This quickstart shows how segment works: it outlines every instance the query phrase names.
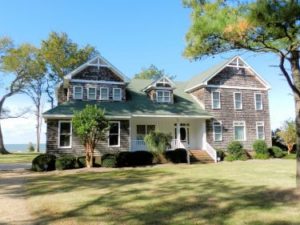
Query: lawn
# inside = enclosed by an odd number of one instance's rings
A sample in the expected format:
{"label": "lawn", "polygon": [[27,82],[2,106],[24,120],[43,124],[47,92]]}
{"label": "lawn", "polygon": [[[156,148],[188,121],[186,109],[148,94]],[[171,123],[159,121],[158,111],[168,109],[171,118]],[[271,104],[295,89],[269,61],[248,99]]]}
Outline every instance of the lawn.
{"label": "lawn", "polygon": [[300,198],[295,192],[295,161],[289,160],[252,160],[243,162],[226,162],[217,164],[167,165],[143,168],[127,169],[116,169],[104,172],[75,171],[52,172],[30,177],[26,184],[26,190],[29,207],[33,215],[37,218],[35,222],[39,224],[167,224],[218,224],[223,225],[247,224],[251,225],[262,224],[273,225],[300,224]]}
{"label": "lawn", "polygon": [[40,153],[13,153],[11,154],[3,154],[5,155],[0,154],[0,163],[31,163],[33,159],[34,158]]}

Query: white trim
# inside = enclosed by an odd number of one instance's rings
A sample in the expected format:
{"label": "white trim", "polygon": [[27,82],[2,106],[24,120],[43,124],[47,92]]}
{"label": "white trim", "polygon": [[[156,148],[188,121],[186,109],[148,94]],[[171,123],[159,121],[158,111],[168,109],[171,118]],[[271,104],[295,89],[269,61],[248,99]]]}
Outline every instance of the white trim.
{"label": "white trim", "polygon": [[[73,99],[76,100],[82,100],[83,98],[83,87],[81,86],[73,86]],[[81,88],[81,97],[79,98],[75,98],[76,94],[75,92],[75,88]]]}
{"label": "white trim", "polygon": [[[99,101],[100,100],[109,100],[109,88],[107,87],[100,87]],[[102,89],[106,89],[107,91],[107,98],[103,98],[102,95]]]}
{"label": "white trim", "polygon": [[[69,120],[62,120],[58,121],[58,136],[57,141],[58,139],[57,145],[58,143],[58,148],[64,148],[64,149],[68,148],[72,148],[72,122]],[[68,146],[61,146],[60,140],[61,130],[61,123],[69,123],[70,125],[70,145]]]}
{"label": "white trim", "polygon": [[145,91],[152,87],[157,88],[166,89],[168,88],[166,87],[156,87],[156,84],[160,82],[159,81],[163,79],[167,79],[169,82],[171,86],[172,87],[167,89],[172,89],[171,90],[175,88],[176,85],[175,84],[171,79],[164,75],[161,77],[160,77],[152,82],[152,83],[143,89],[141,90],[144,91]]}
{"label": "white trim", "polygon": [[[113,88],[113,100],[116,101],[121,101],[122,99],[122,89],[120,88]],[[120,98],[115,98],[115,90],[120,90]]]}
{"label": "white trim", "polygon": [[125,83],[126,82],[110,81],[105,81],[87,80],[75,79],[71,79],[70,82],[77,83],[86,83],[101,84],[117,84],[124,85]]}
{"label": "white trim", "polygon": [[[236,59],[239,59],[246,65],[244,66],[248,68],[246,69],[252,70],[254,74],[258,79],[265,87],[266,90],[269,90],[271,88],[270,84],[266,81],[248,64],[239,56],[236,56],[229,60],[214,73],[203,81],[203,82],[185,90],[185,92],[189,92],[193,91],[193,90],[198,88],[203,85],[207,85],[209,80],[213,78],[215,76],[231,63],[233,61]],[[242,68],[241,66],[240,68]]]}
{"label": "white trim", "polygon": [[[170,103],[171,101],[171,91],[167,90],[156,90],[156,102],[161,103]],[[161,99],[162,97],[162,101],[159,101],[158,98],[158,92],[161,92],[162,94]],[[165,101],[165,97],[168,97],[169,99],[169,101]],[[167,96],[164,94],[168,93],[168,96]]]}
{"label": "white trim", "polygon": [[[246,133],[246,125],[245,121],[233,121],[233,139],[236,141],[246,141],[247,140]],[[242,123],[244,128],[244,139],[242,140],[235,139],[235,126],[242,126],[240,125],[235,125],[235,123]]]}
{"label": "white trim", "polygon": [[[95,87],[87,87],[87,99],[90,100],[96,100],[97,98],[97,88]],[[90,98],[90,89],[94,89],[95,90],[95,94],[94,98]]]}
{"label": "white trim", "polygon": [[[212,91],[211,94],[211,109],[221,109],[221,96],[220,91]],[[219,106],[218,107],[214,107],[214,106],[213,102],[214,104],[213,93],[218,93],[219,98],[218,96],[219,100]]]}
{"label": "white trim", "polygon": [[110,145],[109,140],[110,132],[109,130],[108,139],[108,147],[120,147],[120,127],[121,129],[120,125],[120,121],[109,121],[109,123],[118,123],[118,145]]}
{"label": "white trim", "polygon": [[192,94],[189,95],[204,109],[205,109],[205,104],[200,101],[197,97]]}
{"label": "white trim", "polygon": [[[256,139],[261,140],[265,140],[265,130],[264,121],[257,121],[256,124]],[[263,127],[263,138],[261,139],[259,138],[258,133],[258,127],[261,126]]]}
{"label": "white trim", "polygon": [[156,115],[152,114],[132,114],[132,117],[144,117],[142,118],[146,117],[159,118],[198,118],[209,119],[213,117],[214,116],[198,116],[194,115],[196,116],[190,115],[160,115],[154,114]]}
{"label": "white trim", "polygon": [[[255,110],[258,111],[262,111],[264,107],[263,106],[263,97],[262,93],[256,93],[258,92],[254,93],[254,100]],[[257,103],[256,105],[257,101],[257,97],[255,96],[260,95],[261,97],[261,108],[259,109],[257,109]]]}
{"label": "white trim", "polygon": [[[219,142],[223,141],[223,126],[222,121],[215,121],[212,123],[213,131],[213,138],[214,142]],[[222,127],[221,128],[221,134],[220,132],[221,136],[221,140],[216,140],[215,137],[215,133],[216,135],[215,130],[215,124],[220,124],[218,126]]]}
{"label": "white trim", "polygon": [[249,87],[236,86],[220,85],[203,85],[204,87],[217,88],[233,89],[237,89],[250,90],[261,90],[265,91],[269,89],[265,88],[261,88]]}
{"label": "white trim", "polygon": [[[243,99],[242,92],[233,92],[234,107],[235,110],[242,110],[243,108]],[[240,94],[241,98],[240,100],[241,102],[241,108],[236,108],[236,94]]]}
{"label": "white trim", "polygon": [[[43,118],[46,119],[69,119],[73,118],[73,115],[63,115],[57,114],[53,114],[51,115],[43,115]],[[129,119],[132,117],[130,116],[105,116],[109,119]]]}

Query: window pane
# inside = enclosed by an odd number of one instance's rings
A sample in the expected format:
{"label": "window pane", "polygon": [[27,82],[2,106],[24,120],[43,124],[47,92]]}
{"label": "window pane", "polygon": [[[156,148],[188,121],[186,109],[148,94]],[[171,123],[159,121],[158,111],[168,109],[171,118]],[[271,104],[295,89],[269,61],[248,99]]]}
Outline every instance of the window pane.
{"label": "window pane", "polygon": [[118,141],[118,135],[110,135],[109,138],[109,144],[110,146],[114,146],[119,144]]}
{"label": "window pane", "polygon": [[244,140],[244,126],[235,126],[234,128],[235,140]]}
{"label": "window pane", "polygon": [[218,92],[213,92],[213,108],[220,108],[220,93]]}
{"label": "window pane", "polygon": [[155,125],[147,125],[147,134],[151,133],[151,132],[155,131]]}
{"label": "window pane", "polygon": [[258,135],[257,133],[258,139],[264,139],[264,126],[258,126],[257,129]]}
{"label": "window pane", "polygon": [[109,136],[109,146],[112,146],[119,145],[119,123],[113,122],[110,123]]}
{"label": "window pane", "polygon": [[65,147],[70,146],[70,135],[60,135],[60,145],[61,147]]}
{"label": "window pane", "polygon": [[182,127],[180,129],[180,140],[185,141],[186,141],[187,134],[186,133],[186,129]]}
{"label": "window pane", "polygon": [[214,140],[217,141],[221,141],[222,139],[222,127],[221,123],[219,123],[215,122],[213,125],[214,136]]}
{"label": "window pane", "polygon": [[215,133],[215,141],[221,141],[222,139],[222,134],[220,133]]}
{"label": "window pane", "polygon": [[91,99],[96,99],[96,89],[94,88],[89,88],[89,94],[88,98]]}
{"label": "window pane", "polygon": [[68,122],[64,122],[66,123],[60,123],[60,134],[70,134],[70,132],[71,124]]}
{"label": "window pane", "polygon": [[113,89],[114,91],[113,98],[117,100],[121,99],[121,89],[117,88],[119,89]]}
{"label": "window pane", "polygon": [[262,98],[261,94],[256,94],[256,99],[255,97],[256,101],[256,109],[258,109],[258,110],[262,109]]}
{"label": "window pane", "polygon": [[101,91],[100,96],[102,100],[108,99],[108,89],[106,88],[101,88],[100,91],[100,93]]}
{"label": "window pane", "polygon": [[118,123],[110,123],[110,134],[118,134],[119,132],[119,128]]}
{"label": "window pane", "polygon": [[238,109],[242,109],[242,97],[241,93],[235,93],[235,108]]}

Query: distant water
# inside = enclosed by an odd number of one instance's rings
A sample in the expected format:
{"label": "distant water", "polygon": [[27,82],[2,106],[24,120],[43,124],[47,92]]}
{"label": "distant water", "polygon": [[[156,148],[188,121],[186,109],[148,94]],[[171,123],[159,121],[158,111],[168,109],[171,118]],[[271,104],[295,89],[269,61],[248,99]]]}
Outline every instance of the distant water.
{"label": "distant water", "polygon": [[[10,152],[28,152],[28,144],[5,144],[6,149]],[[41,144],[40,147],[40,152],[45,152],[46,146],[45,144]],[[34,146],[35,148],[35,145]]]}

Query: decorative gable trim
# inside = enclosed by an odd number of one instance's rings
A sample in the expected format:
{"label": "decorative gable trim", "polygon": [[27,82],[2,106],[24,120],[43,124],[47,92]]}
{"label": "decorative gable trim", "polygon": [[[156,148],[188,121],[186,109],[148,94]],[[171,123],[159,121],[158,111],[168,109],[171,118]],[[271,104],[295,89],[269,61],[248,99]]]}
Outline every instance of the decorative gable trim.
{"label": "decorative gable trim", "polygon": [[[264,85],[265,89],[265,90],[269,90],[271,88],[270,84],[266,81],[248,64],[239,56],[236,56],[230,60],[222,66],[219,68],[213,73],[202,81],[201,83],[197,84],[194,86],[185,90],[185,92],[191,92],[196,89],[203,86],[208,86],[208,82],[214,77],[220,73],[223,69],[227,67],[246,68],[252,71],[260,83]],[[235,61],[237,61],[237,65],[235,65],[231,64]],[[242,65],[239,65],[239,61],[243,62],[242,63]]]}
{"label": "decorative gable trim", "polygon": [[128,78],[114,66],[103,57],[100,55],[98,55],[87,62],[83,64],[68,74],[64,76],[64,79],[72,79],[72,77],[86,68],[90,66],[93,66],[98,68],[102,67],[106,67],[112,70],[116,76],[120,78],[122,81],[127,82],[129,81],[129,78]]}
{"label": "decorative gable trim", "polygon": [[172,87],[161,87],[161,89],[167,89],[171,90],[175,89],[175,85],[176,86],[174,82],[171,79],[164,75],[165,76],[160,77],[155,80],[149,85],[142,90],[142,91],[146,91],[153,88],[159,88],[155,86],[157,85],[156,84],[160,82],[161,80],[166,79],[170,85]]}

